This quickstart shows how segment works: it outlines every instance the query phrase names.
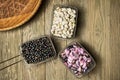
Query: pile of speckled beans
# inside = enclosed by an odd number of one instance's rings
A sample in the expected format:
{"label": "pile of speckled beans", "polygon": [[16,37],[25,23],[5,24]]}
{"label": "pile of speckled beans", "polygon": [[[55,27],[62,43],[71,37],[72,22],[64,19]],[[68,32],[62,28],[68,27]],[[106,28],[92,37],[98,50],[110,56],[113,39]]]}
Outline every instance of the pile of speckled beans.
{"label": "pile of speckled beans", "polygon": [[[74,43],[65,48],[60,54],[60,57],[65,65],[77,76],[84,74],[88,72],[89,72],[90,69],[93,68],[94,64],[94,60],[93,59],[90,55],[79,43],[75,42]],[[92,68],[91,66],[92,64]]]}

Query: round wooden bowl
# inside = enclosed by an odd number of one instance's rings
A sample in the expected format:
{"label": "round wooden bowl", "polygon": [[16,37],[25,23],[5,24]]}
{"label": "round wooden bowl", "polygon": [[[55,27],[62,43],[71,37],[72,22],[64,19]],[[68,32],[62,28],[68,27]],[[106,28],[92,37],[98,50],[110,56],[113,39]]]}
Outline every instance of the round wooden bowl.
{"label": "round wooden bowl", "polygon": [[40,3],[41,5],[42,0],[0,0],[0,31],[3,31],[15,28],[23,24],[31,18],[35,13],[39,7]]}

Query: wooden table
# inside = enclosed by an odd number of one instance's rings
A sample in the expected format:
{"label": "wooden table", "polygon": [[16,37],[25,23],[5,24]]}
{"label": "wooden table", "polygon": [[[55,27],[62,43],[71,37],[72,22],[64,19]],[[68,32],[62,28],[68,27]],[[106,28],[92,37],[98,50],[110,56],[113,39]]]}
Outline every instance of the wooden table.
{"label": "wooden table", "polygon": [[[28,22],[20,27],[13,30],[2,32],[0,32],[0,80],[120,80],[120,48],[120,0],[43,0],[42,4],[35,16]],[[69,43],[75,40],[79,40],[88,51],[92,54],[95,59],[97,63],[97,65],[95,69],[87,75],[80,79],[78,79],[71,74],[68,69],[67,70],[63,64],[62,64],[58,58],[54,60],[45,63],[32,68],[26,69],[27,68],[23,60],[21,61],[22,58],[19,55],[20,51],[19,47],[22,43],[40,36],[45,34],[49,35],[50,30],[51,18],[52,9],[54,4],[65,4],[74,6],[78,8],[79,9],[79,13],[77,31],[76,37],[77,38],[68,40],[56,39],[53,38],[53,41],[55,44],[58,53],[61,49],[62,49]]]}

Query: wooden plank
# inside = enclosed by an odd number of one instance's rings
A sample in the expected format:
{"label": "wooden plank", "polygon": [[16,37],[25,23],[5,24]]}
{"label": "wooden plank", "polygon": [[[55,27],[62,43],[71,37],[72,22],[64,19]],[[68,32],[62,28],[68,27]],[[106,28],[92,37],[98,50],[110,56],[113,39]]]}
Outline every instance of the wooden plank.
{"label": "wooden plank", "polygon": [[[45,31],[44,32],[45,28],[44,21],[44,15],[45,17],[44,12],[44,4],[42,4],[40,8],[39,9],[39,10],[31,21],[28,26],[25,27],[25,29],[22,29],[23,35],[23,42],[25,42],[32,39],[38,38],[42,35],[44,35]],[[45,80],[45,76],[46,72],[45,68],[45,64],[43,63],[44,64],[33,67],[30,67],[27,71],[27,73],[29,74],[28,78],[29,76],[30,80]],[[23,72],[22,75],[23,76],[25,76],[21,78],[23,79],[21,80],[28,80],[23,78],[26,77],[26,76],[23,75],[25,72],[24,73],[25,68],[23,68]]]}
{"label": "wooden plank", "polygon": [[[88,6],[92,9],[87,10],[89,11],[88,16],[88,22],[87,27],[88,25],[90,30],[89,32],[90,36],[89,34],[90,37],[87,39],[88,41],[86,45],[86,47],[87,45],[90,52],[91,50],[91,54],[95,57],[97,64],[97,65],[94,71],[89,74],[89,78],[92,79],[99,79],[97,80],[103,79],[103,80],[107,79],[109,80],[109,74],[107,73],[109,68],[108,69],[109,64],[108,66],[109,63],[108,62],[110,58],[108,57],[109,55],[109,28],[110,25],[109,20],[110,6],[110,2],[107,0],[103,0],[99,1],[93,1],[93,3],[91,2],[88,4],[92,6]],[[94,76],[95,74],[95,78]]]}
{"label": "wooden plank", "polygon": [[[88,5],[87,0],[83,0],[85,1],[81,0],[77,1],[71,0],[69,0],[68,4],[71,6],[73,6],[77,8],[78,8],[78,23],[76,29],[77,27],[76,31],[76,35],[74,39],[67,40],[67,44],[68,44],[74,41],[81,41],[81,35],[84,35],[86,33],[83,33],[85,26],[86,28],[85,23],[85,19],[86,15],[85,17],[86,12],[85,11],[87,10],[85,10],[87,3]],[[68,69],[67,72],[67,79],[70,80],[80,80],[74,76]],[[81,78],[81,80],[87,80],[88,78],[88,76]],[[86,4],[86,5],[85,6],[85,4]]]}
{"label": "wooden plank", "polygon": [[[5,32],[0,32],[1,42],[0,40],[1,45],[0,49],[2,50],[0,50],[1,58],[0,62],[1,62],[17,55],[18,55],[18,51],[19,53],[18,48],[18,47],[20,44],[20,38],[18,37],[22,36],[20,34],[20,30],[17,30],[17,28],[15,32],[14,29],[11,33],[11,31]],[[16,73],[15,69],[14,71],[15,67],[11,68],[13,69],[7,68],[2,71],[0,71],[1,75],[0,73],[0,79],[2,80],[6,80],[11,79],[12,76],[11,75],[13,74],[9,75],[11,73]],[[0,68],[2,68],[8,65],[12,62],[13,62],[14,64],[15,60],[17,61],[19,59],[16,59],[14,60],[9,62],[9,61],[5,63],[1,64],[0,63]],[[17,74],[14,74],[16,75],[13,75],[15,78]],[[18,39],[15,39],[16,38]],[[14,44],[15,43],[17,44]]]}
{"label": "wooden plank", "polygon": [[110,53],[108,54],[111,56],[107,56],[110,58],[109,61],[110,59],[109,64],[109,75],[111,76],[109,76],[111,80],[114,80],[112,79],[116,80],[120,80],[120,48],[119,50],[120,46],[120,36],[119,38],[120,34],[120,9],[119,11],[120,5],[120,0],[116,0],[112,1],[113,0],[111,0],[110,4],[111,2],[110,9],[110,33],[109,31],[110,39],[109,37],[110,41],[110,47],[109,45],[110,49]]}
{"label": "wooden plank", "polygon": [[[66,80],[66,69],[64,65],[62,64],[58,58],[56,58],[56,59],[47,63],[46,64],[46,80],[51,80],[49,79],[54,80]],[[60,4],[62,4],[66,2],[66,0],[62,1],[64,0],[50,0],[50,1],[47,6],[45,10],[45,33],[48,34],[49,34],[51,26],[51,21],[52,15],[51,17],[52,13],[53,6],[59,3]],[[58,52],[66,46],[66,40],[60,39],[52,38],[54,43],[55,43],[55,44],[57,51]]]}

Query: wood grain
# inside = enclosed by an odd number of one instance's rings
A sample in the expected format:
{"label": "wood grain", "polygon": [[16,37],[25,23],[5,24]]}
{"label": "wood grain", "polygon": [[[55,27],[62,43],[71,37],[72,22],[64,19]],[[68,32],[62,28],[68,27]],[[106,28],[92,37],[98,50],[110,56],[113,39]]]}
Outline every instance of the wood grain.
{"label": "wood grain", "polygon": [[0,68],[4,68],[6,66],[22,59],[20,56],[15,58],[11,60],[9,59],[15,56],[19,55],[19,47],[22,43],[40,36],[43,35],[49,35],[51,25],[51,21],[52,9],[55,4],[68,5],[74,6],[78,8],[79,10],[78,24],[76,34],[76,38],[67,40],[61,39],[57,39],[52,37],[52,39],[55,45],[57,52],[58,52],[62,49],[68,44],[73,41],[76,40],[80,41],[83,46],[88,50],[95,59],[97,64],[96,68],[91,72],[87,75],[80,79],[76,78],[61,62],[57,57],[56,59],[34,67],[29,67],[22,61],[0,71],[0,80],[120,80],[120,61],[119,63],[120,57],[120,48],[120,26],[120,9],[119,11],[120,5],[120,0],[44,0],[41,6],[35,16],[27,23],[19,28],[10,31],[0,32],[0,62],[2,62],[6,60],[8,60],[7,62],[0,64]]}

